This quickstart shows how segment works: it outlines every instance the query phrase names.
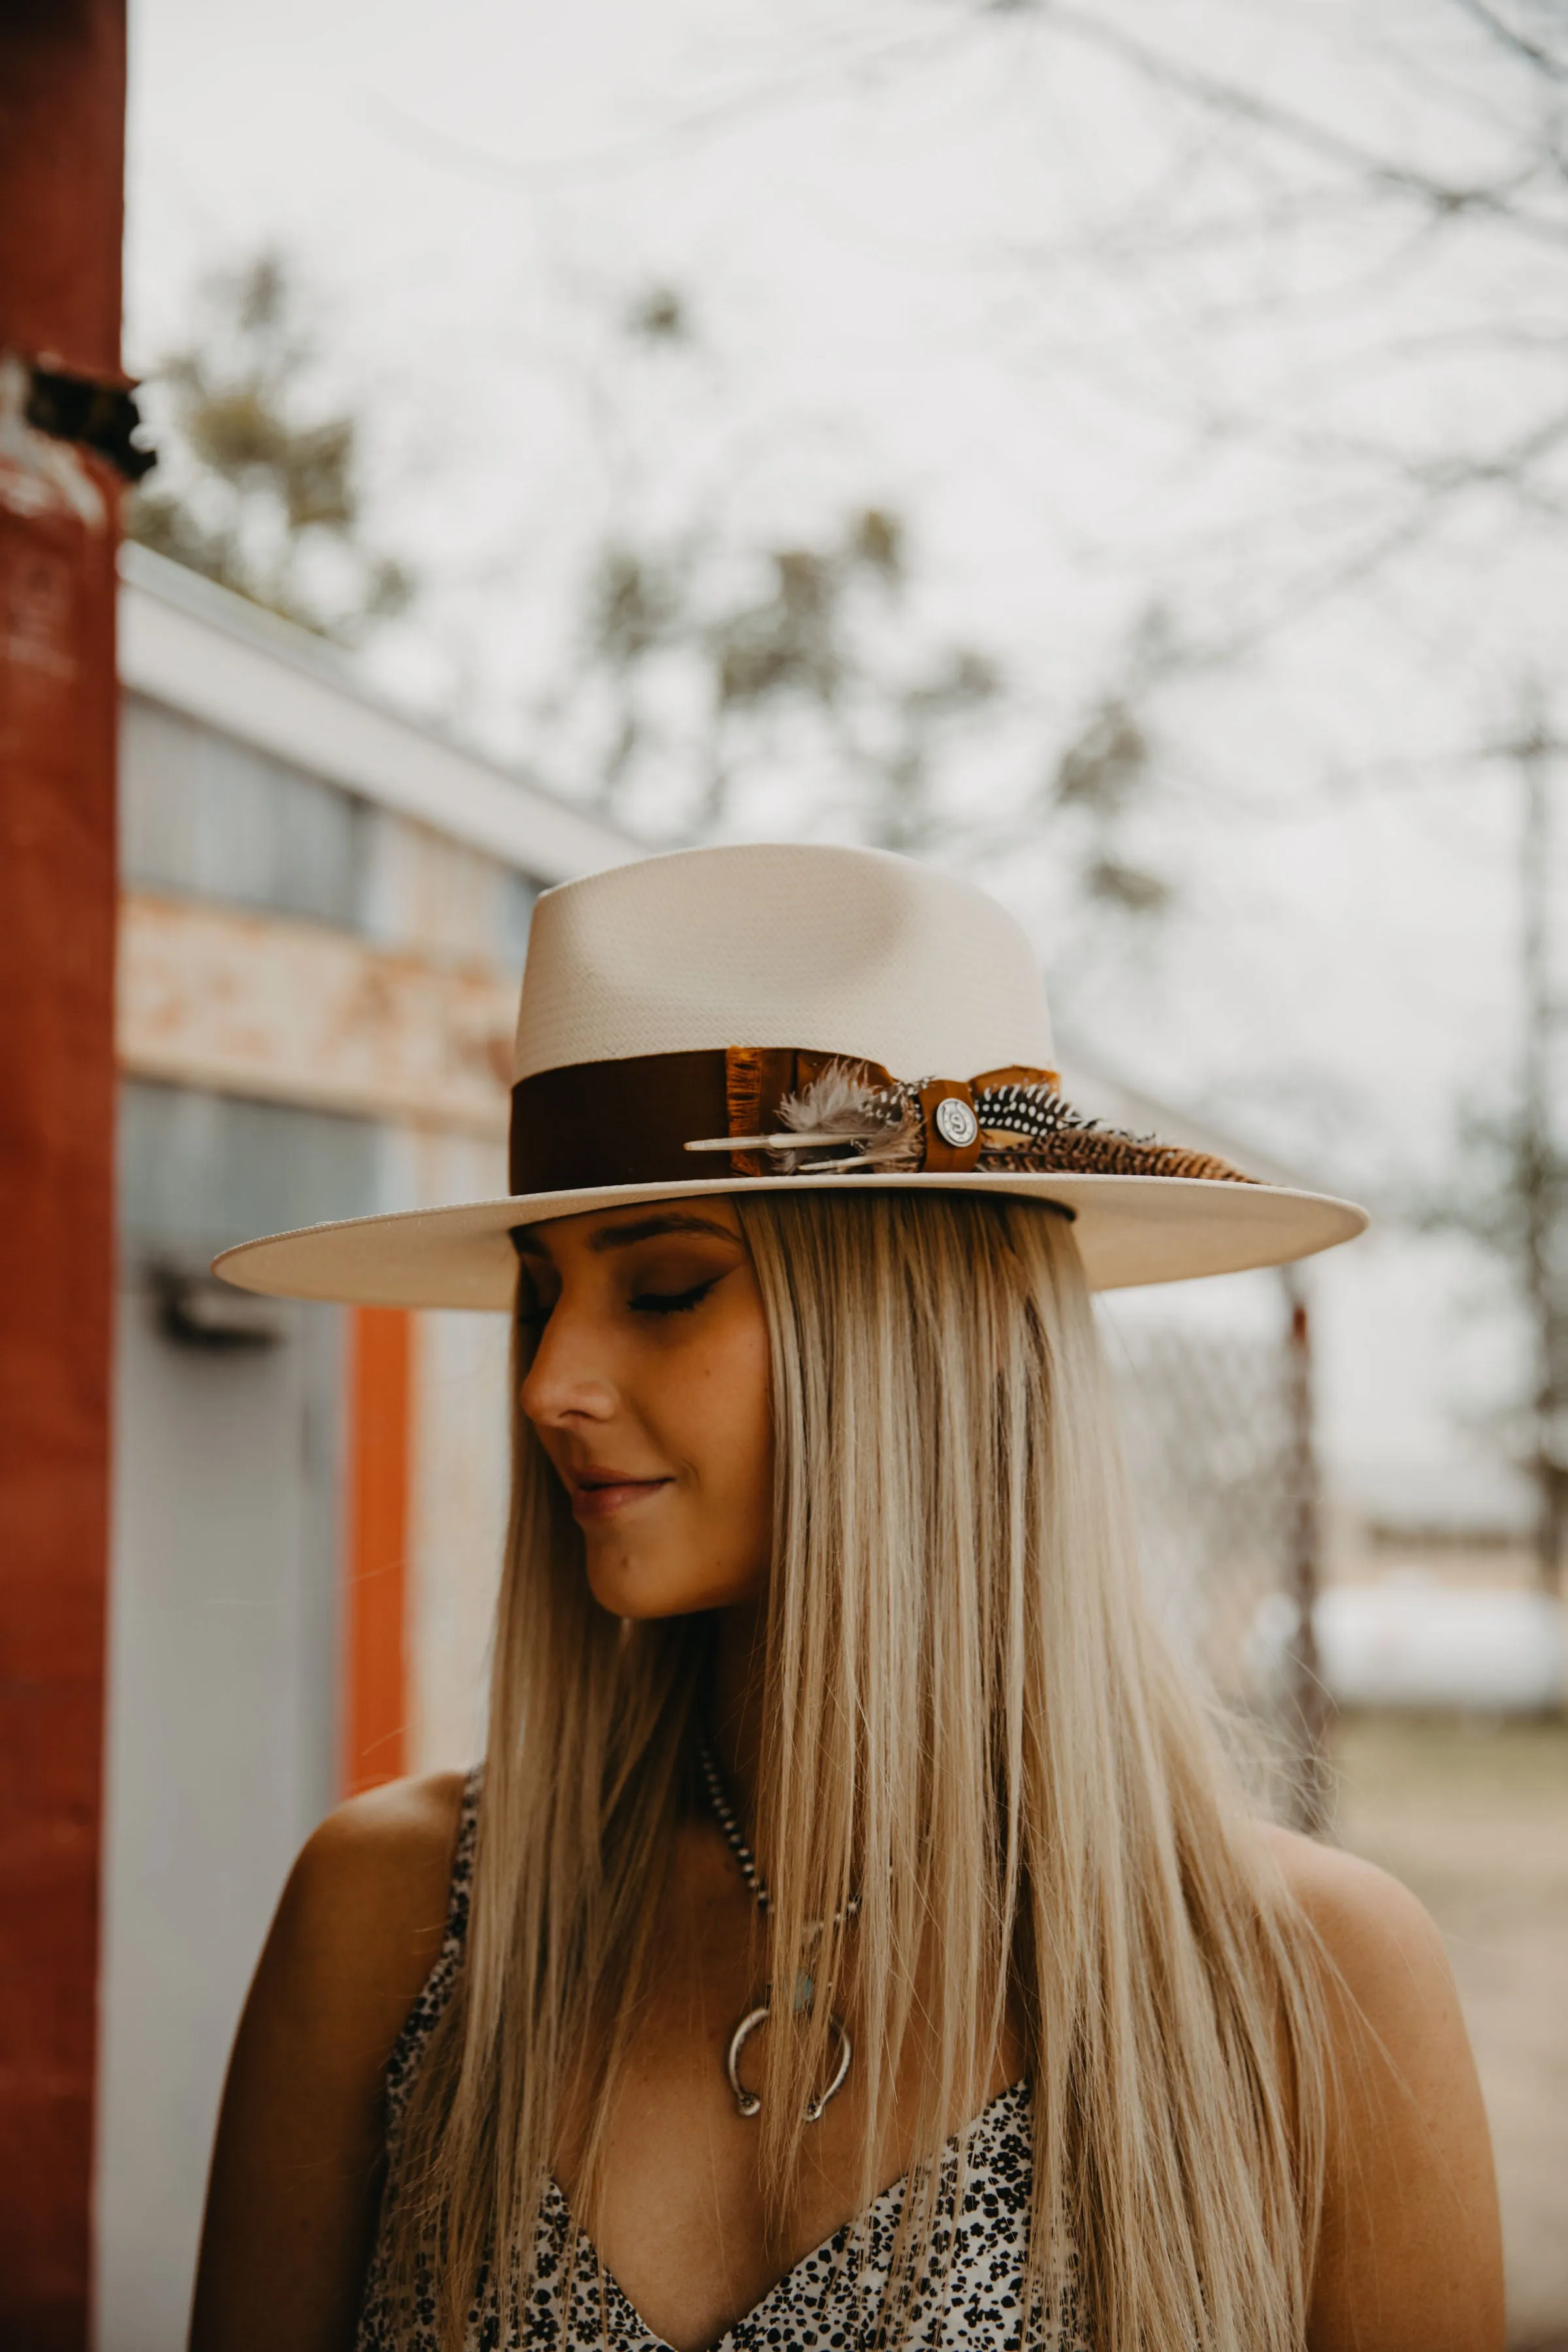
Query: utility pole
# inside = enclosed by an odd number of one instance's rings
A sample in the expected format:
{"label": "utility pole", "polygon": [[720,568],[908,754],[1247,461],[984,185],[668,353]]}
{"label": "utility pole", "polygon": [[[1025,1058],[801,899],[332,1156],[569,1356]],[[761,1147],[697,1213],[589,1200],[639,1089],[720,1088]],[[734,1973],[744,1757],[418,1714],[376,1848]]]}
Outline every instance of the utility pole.
{"label": "utility pole", "polygon": [[134,413],[120,362],[125,0],[4,0],[0,7],[0,2342],[31,2352],[83,2352],[90,2337],[91,2210],[109,1462],[114,1087],[112,1007],[115,904],[115,568],[120,478],[145,463],[130,444]]}
{"label": "utility pole", "polygon": [[1523,1021],[1518,1143],[1515,1172],[1526,1298],[1533,1327],[1530,1465],[1536,1489],[1535,1549],[1539,1582],[1549,1594],[1561,1591],[1565,1535],[1568,1531],[1568,1454],[1564,1442],[1568,1404],[1568,1270],[1555,1264],[1565,1216],[1564,1171],[1551,1109],[1555,1014],[1549,924],[1552,838],[1550,798],[1552,761],[1559,750],[1538,694],[1532,692],[1526,703],[1515,754],[1523,789],[1520,845],[1521,962]]}
{"label": "utility pole", "polygon": [[1314,1617],[1321,1582],[1321,1493],[1316,1439],[1310,1323],[1305,1291],[1297,1268],[1284,1269],[1282,1285],[1289,1318],[1287,1394],[1289,1433],[1288,1591],[1294,1612],[1287,1660],[1289,1726],[1293,1780],[1289,1792],[1291,1826],[1310,1835],[1323,1835],[1330,1824],[1330,1780],[1327,1748],[1331,1704],[1322,1677]]}

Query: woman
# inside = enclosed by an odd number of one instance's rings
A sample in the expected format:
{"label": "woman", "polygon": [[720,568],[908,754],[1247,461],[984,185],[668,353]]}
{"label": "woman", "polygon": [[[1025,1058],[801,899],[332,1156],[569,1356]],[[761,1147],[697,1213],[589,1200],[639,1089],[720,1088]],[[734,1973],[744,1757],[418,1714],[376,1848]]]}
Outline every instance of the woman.
{"label": "woman", "polygon": [[516,1330],[514,1486],[484,1772],[405,1782],[345,1804],[307,1845],[282,1901],[240,2027],[215,2151],[192,2340],[196,2352],[456,2352],[479,2346],[1046,2345],[1108,2352],[1491,2352],[1502,2342],[1495,2189],[1474,2073],[1436,1932],[1405,1891],[1364,1864],[1253,1821],[1143,1611],[1089,1288],[1281,1262],[1351,1236],[1365,1220],[1343,1203],[1250,1183],[1220,1162],[1089,1128],[1062,1104],[1028,943],[988,899],[906,861],[847,850],[745,847],[655,859],[550,893],[538,908],[520,1015],[509,1197],[251,1244],[220,1263],[252,1287],[387,1304],[512,1307]]}

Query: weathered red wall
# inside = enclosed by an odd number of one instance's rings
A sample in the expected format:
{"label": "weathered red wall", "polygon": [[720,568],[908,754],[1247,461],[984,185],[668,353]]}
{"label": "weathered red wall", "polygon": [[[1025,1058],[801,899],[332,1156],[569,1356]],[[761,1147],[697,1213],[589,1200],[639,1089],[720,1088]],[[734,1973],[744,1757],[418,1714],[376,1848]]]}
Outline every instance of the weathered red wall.
{"label": "weathered red wall", "polygon": [[406,1765],[406,1625],[411,1444],[413,1317],[396,1309],[358,1308],[352,1320],[346,1656],[344,1787],[350,1794],[397,1777]]}
{"label": "weathered red wall", "polygon": [[[114,480],[99,462],[13,428],[13,454],[0,460],[0,2342],[33,2352],[78,2352],[89,2340],[113,1190],[112,985],[115,902]],[[122,0],[5,0],[0,6],[0,350],[111,381],[119,366],[124,36]]]}

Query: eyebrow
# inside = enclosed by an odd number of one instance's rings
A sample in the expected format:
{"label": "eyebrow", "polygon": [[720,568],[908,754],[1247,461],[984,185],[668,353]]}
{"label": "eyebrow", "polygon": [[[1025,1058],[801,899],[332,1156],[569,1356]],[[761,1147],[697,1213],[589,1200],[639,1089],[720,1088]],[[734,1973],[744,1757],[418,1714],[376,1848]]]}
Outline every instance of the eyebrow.
{"label": "eyebrow", "polygon": [[[602,1227],[590,1238],[587,1246],[595,1254],[605,1254],[672,1234],[692,1234],[719,1238],[741,1246],[740,1238],[730,1227],[688,1212],[652,1214],[630,1223]],[[528,1227],[514,1228],[511,1238],[520,1255],[549,1260],[549,1247]]]}

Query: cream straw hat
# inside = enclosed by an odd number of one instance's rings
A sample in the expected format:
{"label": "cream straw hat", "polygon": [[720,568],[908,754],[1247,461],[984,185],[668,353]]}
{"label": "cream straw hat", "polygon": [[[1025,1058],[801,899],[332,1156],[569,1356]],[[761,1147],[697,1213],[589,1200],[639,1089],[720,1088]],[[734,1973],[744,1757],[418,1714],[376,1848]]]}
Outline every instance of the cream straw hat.
{"label": "cream straw hat", "polygon": [[509,1309],[517,1276],[512,1229],[552,1218],[707,1193],[826,1187],[989,1192],[1047,1202],[1070,1215],[1091,1285],[1103,1289],[1286,1263],[1355,1236],[1368,1222],[1361,1208],[1321,1195],[1251,1181],[1220,1160],[1110,1131],[1075,1114],[1058,1094],[1048,1013],[1034,951],[1022,929],[986,895],[931,867],[886,852],[762,844],[680,852],[620,866],[546,893],[534,911],[515,1045],[510,1192],[505,1198],[326,1224],[242,1244],[221,1255],[215,1268],[237,1286],[275,1295],[399,1307]]}

